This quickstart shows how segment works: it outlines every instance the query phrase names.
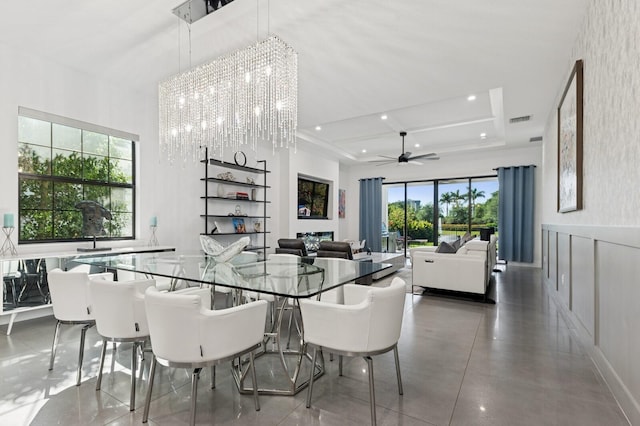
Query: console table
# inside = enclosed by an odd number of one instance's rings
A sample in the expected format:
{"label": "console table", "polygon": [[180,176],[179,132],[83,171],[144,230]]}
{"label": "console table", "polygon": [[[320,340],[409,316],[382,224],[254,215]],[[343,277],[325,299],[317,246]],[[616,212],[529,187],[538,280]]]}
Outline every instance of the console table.
{"label": "console table", "polygon": [[[10,315],[6,334],[10,335],[15,320],[18,314],[27,312],[43,310],[51,310],[52,306],[49,299],[46,277],[47,271],[56,268],[67,269],[77,264],[77,259],[84,257],[93,257],[117,254],[152,252],[174,251],[175,247],[161,246],[150,247],[144,246],[130,247],[113,248],[109,250],[86,253],[80,253],[72,251],[21,253],[17,255],[0,257],[0,273],[3,283],[3,302],[0,308],[0,316]],[[25,286],[33,286],[37,286],[42,300],[20,302],[20,297],[24,291]],[[29,261],[33,266],[34,271],[30,271],[24,267]],[[9,290],[11,294],[11,301],[9,297]]]}

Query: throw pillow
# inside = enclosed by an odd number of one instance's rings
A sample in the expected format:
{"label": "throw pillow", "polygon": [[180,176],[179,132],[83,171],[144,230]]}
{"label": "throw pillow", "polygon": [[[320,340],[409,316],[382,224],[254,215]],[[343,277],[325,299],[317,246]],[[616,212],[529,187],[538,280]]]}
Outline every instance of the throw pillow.
{"label": "throw pillow", "polygon": [[439,245],[435,252],[440,253],[451,254],[456,253],[457,250],[450,244],[446,242],[442,241]]}
{"label": "throw pillow", "polygon": [[455,250],[456,251],[458,250],[461,245],[461,239],[459,238],[455,240],[451,245]]}
{"label": "throw pillow", "polygon": [[472,234],[471,236],[470,232],[467,232],[462,236],[461,241],[461,245],[465,245],[464,244],[472,239]]}

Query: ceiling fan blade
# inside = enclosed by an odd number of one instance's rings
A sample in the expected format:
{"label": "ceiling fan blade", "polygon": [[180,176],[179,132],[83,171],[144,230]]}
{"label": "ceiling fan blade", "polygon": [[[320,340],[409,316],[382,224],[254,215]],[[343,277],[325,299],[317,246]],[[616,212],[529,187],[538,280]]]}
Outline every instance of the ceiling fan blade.
{"label": "ceiling fan blade", "polygon": [[389,159],[379,160],[371,160],[367,162],[378,163],[385,163],[396,162],[397,160],[396,158],[392,158],[390,157]]}
{"label": "ceiling fan blade", "polygon": [[416,161],[412,159],[408,161],[408,164],[410,164],[414,165],[419,166],[423,165],[423,163],[418,161]]}
{"label": "ceiling fan blade", "polygon": [[380,157],[392,160],[396,160],[397,158],[398,157],[394,157],[383,155],[377,155]]}
{"label": "ceiling fan blade", "polygon": [[423,154],[412,157],[411,159],[419,159],[424,158],[433,157],[437,155],[436,153],[429,153],[427,154]]}
{"label": "ceiling fan blade", "polygon": [[381,162],[377,162],[379,163],[375,165],[377,166],[379,166],[386,165],[396,163],[395,159],[394,161]]}

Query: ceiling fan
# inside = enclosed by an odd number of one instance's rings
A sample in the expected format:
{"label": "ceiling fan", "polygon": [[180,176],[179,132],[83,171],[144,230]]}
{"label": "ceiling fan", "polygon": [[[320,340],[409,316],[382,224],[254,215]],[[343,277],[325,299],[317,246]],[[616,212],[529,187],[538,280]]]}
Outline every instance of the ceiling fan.
{"label": "ceiling fan", "polygon": [[427,160],[438,160],[439,158],[436,153],[431,153],[418,155],[412,157],[410,152],[405,152],[404,138],[407,134],[407,132],[403,131],[399,133],[402,138],[402,152],[400,156],[396,158],[388,156],[381,155],[379,156],[385,158],[385,160],[374,160],[369,162],[380,163],[376,165],[381,165],[390,164],[396,162],[400,165],[405,164],[422,165],[423,163],[414,160],[422,159]]}

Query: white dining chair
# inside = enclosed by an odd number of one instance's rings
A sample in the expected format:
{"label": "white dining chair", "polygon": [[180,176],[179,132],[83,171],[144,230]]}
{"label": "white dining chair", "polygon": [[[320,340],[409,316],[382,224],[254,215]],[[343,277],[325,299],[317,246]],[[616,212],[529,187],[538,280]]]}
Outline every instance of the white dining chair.
{"label": "white dining chair", "polygon": [[[371,419],[371,424],[376,425],[375,393],[372,356],[394,351],[399,394],[403,393],[397,346],[400,334],[404,309],[405,291],[405,282],[399,278],[394,278],[389,287],[380,288],[350,284],[344,286],[344,305],[306,299],[300,300],[300,308],[305,329],[304,336],[306,344],[314,349],[312,365],[316,365],[318,350],[323,349],[339,355],[339,374],[342,375],[342,356],[363,356],[368,366]],[[310,408],[314,377],[314,368],[311,368],[306,405]]]}
{"label": "white dining chair", "polygon": [[[259,411],[258,388],[254,363],[254,351],[261,345],[265,328],[267,301],[257,301],[221,310],[204,309],[201,296],[160,292],[151,286],[145,293],[145,304],[154,357],[151,366],[143,419],[143,424],[148,421],[149,411],[157,362],[166,367],[193,369],[192,378],[190,424],[195,425],[198,377],[202,368],[211,367],[248,353],[252,378],[255,409]],[[212,373],[212,387],[215,387],[214,378]]]}
{"label": "white dining chair", "polygon": [[[87,330],[95,325],[95,321],[92,310],[89,288],[90,275],[86,272],[78,271],[63,271],[58,268],[48,272],[48,283],[54,316],[57,320],[51,352],[49,370],[53,370],[59,335],[60,325],[82,325],[77,371],[76,386],[80,385],[81,381],[85,339]],[[91,275],[95,278],[101,277],[107,279],[113,279],[113,274],[109,273]]]}
{"label": "white dining chair", "polygon": [[90,291],[96,328],[103,341],[96,386],[96,390],[100,390],[102,381],[104,364],[107,346],[107,342],[132,343],[131,362],[131,372],[130,411],[135,410],[135,395],[138,347],[142,348],[149,337],[149,332],[144,303],[144,294],[147,288],[155,286],[155,280],[151,279],[140,279],[142,280],[122,281],[91,280]]}

